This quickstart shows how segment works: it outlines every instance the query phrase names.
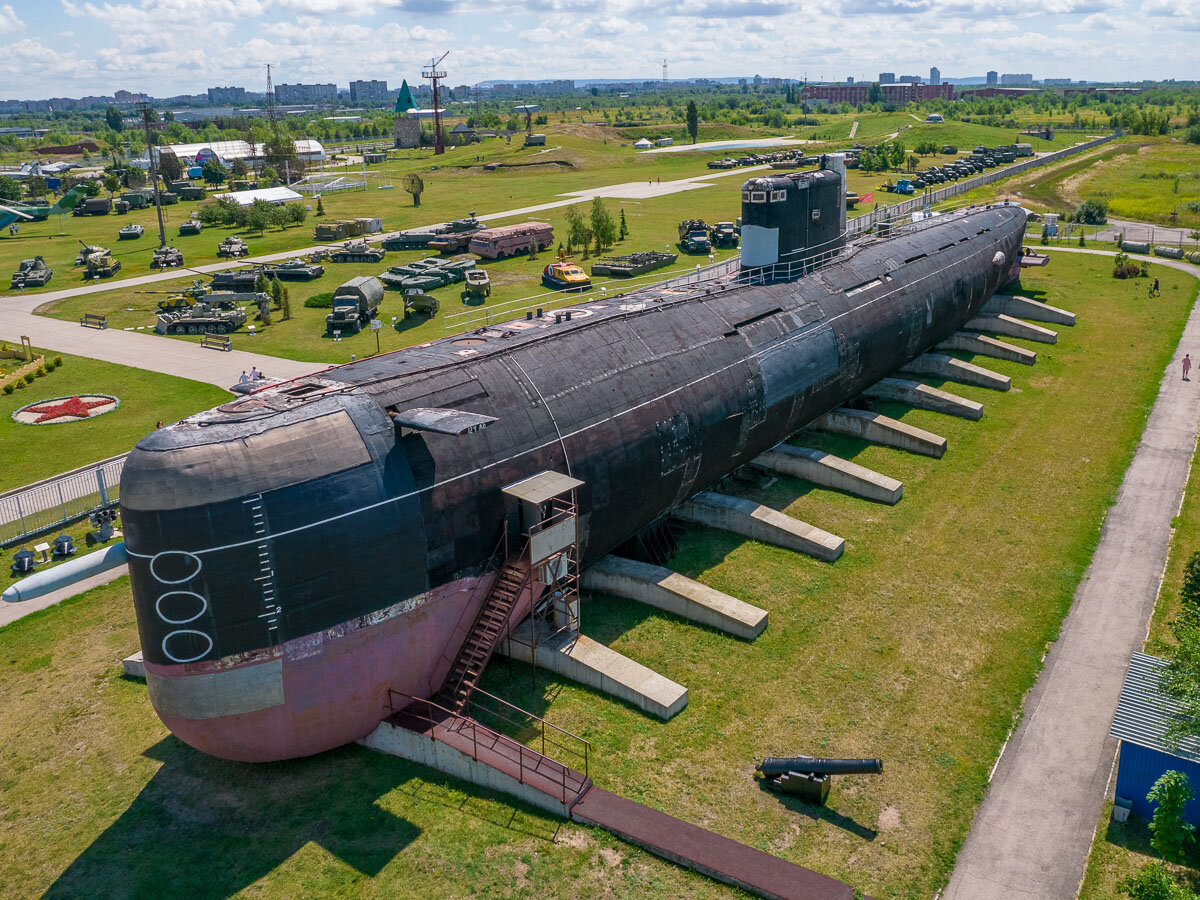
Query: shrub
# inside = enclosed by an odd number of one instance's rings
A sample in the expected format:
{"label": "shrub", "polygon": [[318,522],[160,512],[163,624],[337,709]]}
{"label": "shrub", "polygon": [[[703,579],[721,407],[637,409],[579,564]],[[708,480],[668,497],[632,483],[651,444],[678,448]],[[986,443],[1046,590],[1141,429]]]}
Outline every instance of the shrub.
{"label": "shrub", "polygon": [[1152,862],[1143,867],[1136,875],[1132,875],[1118,883],[1118,890],[1133,900],[1195,900],[1196,894],[1178,885],[1175,879],[1161,862]]}
{"label": "shrub", "polygon": [[1128,263],[1114,267],[1113,274],[1113,278],[1125,279],[1138,277],[1140,273],[1140,267],[1135,263]]}
{"label": "shrub", "polygon": [[32,373],[28,373],[24,375],[23,380],[25,384],[32,384],[35,379],[35,375]]}
{"label": "shrub", "polygon": [[36,378],[44,377],[47,373],[47,369],[43,366],[39,366],[34,374]]}
{"label": "shrub", "polygon": [[18,379],[15,384],[15,389],[22,390],[26,388],[26,383],[24,379]]}
{"label": "shrub", "polygon": [[15,385],[10,383],[5,385],[3,389],[6,395],[11,395],[16,390]]}
{"label": "shrub", "polygon": [[1106,224],[1107,219],[1107,203],[1102,200],[1092,198],[1084,201],[1076,209],[1073,217],[1076,222],[1094,225]]}
{"label": "shrub", "polygon": [[53,360],[53,363],[56,368],[63,365],[63,357],[60,355],[56,355]]}
{"label": "shrub", "polygon": [[1186,775],[1179,771],[1169,770],[1157,780],[1147,795],[1148,800],[1157,803],[1150,826],[1152,834],[1151,844],[1164,858],[1173,861],[1181,861],[1187,848],[1195,842],[1195,827],[1184,819],[1184,809],[1194,792]]}
{"label": "shrub", "polygon": [[310,297],[305,300],[303,305],[307,308],[327,309],[332,307],[333,291],[316,294]]}

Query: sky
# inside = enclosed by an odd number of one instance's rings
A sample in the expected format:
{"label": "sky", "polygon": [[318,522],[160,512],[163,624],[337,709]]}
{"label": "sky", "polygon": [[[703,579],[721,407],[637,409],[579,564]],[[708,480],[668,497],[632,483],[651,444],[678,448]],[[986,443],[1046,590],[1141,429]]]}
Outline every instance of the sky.
{"label": "sky", "polygon": [[232,84],[262,91],[268,62],[277,82],[334,82],[344,89],[351,79],[384,79],[394,88],[404,78],[419,84],[421,63],[450,49],[444,64],[450,86],[484,80],[660,78],[665,57],[670,78],[764,75],[815,80],[875,79],[880,71],[927,76],[932,64],[946,77],[981,75],[987,70],[1092,80],[1200,79],[1200,0],[1043,0],[1039,3],[1001,3],[996,0],[841,0],[819,5],[807,0],[345,0],[0,0],[0,99],[113,94],[119,88],[163,97]]}

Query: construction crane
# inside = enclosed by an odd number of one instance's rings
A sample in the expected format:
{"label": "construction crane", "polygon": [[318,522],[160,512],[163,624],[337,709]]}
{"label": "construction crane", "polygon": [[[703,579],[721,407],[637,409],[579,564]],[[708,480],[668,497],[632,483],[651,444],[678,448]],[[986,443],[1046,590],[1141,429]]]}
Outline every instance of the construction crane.
{"label": "construction crane", "polygon": [[440,123],[439,96],[438,89],[439,81],[446,77],[446,71],[438,69],[438,65],[448,56],[449,50],[437,59],[432,59],[430,64],[422,69],[422,78],[427,79],[431,82],[433,104],[435,140],[435,155],[442,155],[445,151]]}

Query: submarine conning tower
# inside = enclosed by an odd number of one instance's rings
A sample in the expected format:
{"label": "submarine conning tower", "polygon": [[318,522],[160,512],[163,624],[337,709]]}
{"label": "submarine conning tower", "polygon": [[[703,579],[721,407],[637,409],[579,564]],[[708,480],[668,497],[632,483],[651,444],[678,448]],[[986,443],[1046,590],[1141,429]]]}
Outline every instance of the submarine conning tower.
{"label": "submarine conning tower", "polygon": [[841,154],[822,155],[817,171],[783,174],[771,174],[749,179],[742,186],[741,251],[742,269],[757,280],[778,281],[797,277],[812,267],[804,263],[841,249],[845,242],[845,168]]}

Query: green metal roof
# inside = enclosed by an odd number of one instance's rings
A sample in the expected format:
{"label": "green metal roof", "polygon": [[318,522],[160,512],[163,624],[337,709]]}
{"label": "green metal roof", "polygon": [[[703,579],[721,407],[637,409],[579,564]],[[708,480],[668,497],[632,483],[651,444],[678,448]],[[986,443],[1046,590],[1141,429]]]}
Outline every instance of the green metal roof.
{"label": "green metal roof", "polygon": [[409,109],[416,108],[417,106],[406,80],[403,80],[398,95],[394,111],[401,114],[406,113]]}
{"label": "green metal roof", "polygon": [[1163,670],[1168,664],[1168,660],[1142,653],[1133,653],[1109,734],[1120,740],[1195,762],[1200,762],[1200,739],[1191,737],[1182,739],[1178,746],[1167,746],[1166,735],[1169,725],[1181,716],[1181,708],[1176,700],[1162,692],[1160,682]]}

